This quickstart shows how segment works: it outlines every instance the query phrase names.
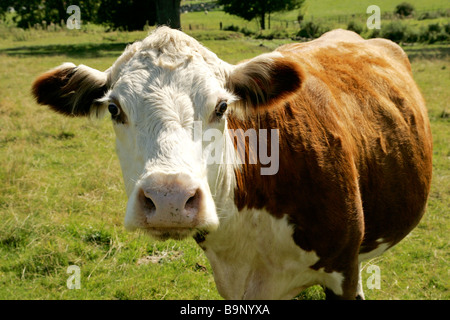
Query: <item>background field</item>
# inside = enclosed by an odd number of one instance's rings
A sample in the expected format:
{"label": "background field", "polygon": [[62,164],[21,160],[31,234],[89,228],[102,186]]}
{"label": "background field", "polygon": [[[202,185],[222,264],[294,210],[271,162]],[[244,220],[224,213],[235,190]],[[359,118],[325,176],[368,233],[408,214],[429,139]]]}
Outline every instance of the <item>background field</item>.
{"label": "background field", "polygon": [[[122,226],[126,200],[119,164],[114,151],[114,135],[109,119],[97,121],[64,118],[35,103],[30,94],[30,85],[37,75],[66,61],[87,65],[102,70],[108,68],[123,50],[126,44],[144,37],[148,32],[105,32],[101,27],[89,26],[82,30],[24,31],[0,25],[0,299],[221,299],[215,287],[209,263],[193,240],[156,242],[138,233],[126,233]],[[434,141],[433,181],[428,210],[422,222],[404,241],[384,255],[367,263],[363,272],[364,285],[370,274],[365,271],[373,263],[381,269],[381,289],[369,290],[364,286],[367,299],[449,299],[450,268],[449,264],[450,150],[450,44],[404,46],[411,60],[414,76],[427,100]],[[233,63],[271,50],[291,39],[266,40],[247,38],[240,33],[218,31],[218,22],[252,27],[253,22],[246,22],[219,12],[182,14],[183,28],[226,61]],[[307,1],[307,14],[315,17],[356,13],[367,8],[365,1]],[[67,266],[75,264],[81,268],[81,290],[67,290]],[[300,295],[298,299],[321,299],[325,296],[319,287],[313,287]],[[426,1],[410,1],[418,7],[445,7],[447,1]],[[384,10],[391,10],[396,5],[386,0],[377,3]],[[190,24],[205,25],[189,31]],[[295,12],[273,18],[286,19]]]}

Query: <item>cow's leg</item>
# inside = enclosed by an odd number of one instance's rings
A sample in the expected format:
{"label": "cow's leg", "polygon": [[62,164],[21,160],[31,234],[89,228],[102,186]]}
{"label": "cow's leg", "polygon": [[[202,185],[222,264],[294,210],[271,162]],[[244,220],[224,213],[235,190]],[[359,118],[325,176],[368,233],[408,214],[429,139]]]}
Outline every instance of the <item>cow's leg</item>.
{"label": "cow's leg", "polygon": [[356,298],[358,300],[365,300],[365,296],[364,296],[362,280],[361,271],[361,263],[359,263],[358,270],[359,268],[359,273],[357,289]]}
{"label": "cow's leg", "polygon": [[359,271],[359,264],[356,258],[356,261],[350,263],[342,273],[342,281],[339,286],[329,287],[325,283],[325,292],[327,300],[352,300],[356,299],[359,293],[359,286],[360,282]]}

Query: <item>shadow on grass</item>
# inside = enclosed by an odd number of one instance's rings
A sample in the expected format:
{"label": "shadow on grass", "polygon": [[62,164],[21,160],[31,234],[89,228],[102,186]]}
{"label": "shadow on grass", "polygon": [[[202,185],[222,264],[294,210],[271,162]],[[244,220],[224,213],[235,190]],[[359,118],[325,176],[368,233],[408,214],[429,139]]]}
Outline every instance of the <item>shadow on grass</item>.
{"label": "shadow on grass", "polygon": [[[89,43],[58,45],[46,45],[24,46],[2,49],[0,49],[0,54],[4,54],[12,56],[24,57],[31,56],[52,56],[63,55],[68,57],[79,58],[113,57],[117,57],[122,53],[126,46],[133,42],[121,42],[119,43]],[[444,59],[450,56],[450,44],[441,44],[439,45],[417,45],[419,46],[411,45],[402,46],[411,61],[418,59]]]}
{"label": "shadow on grass", "polygon": [[415,47],[413,46],[405,46],[403,47],[409,58],[411,62],[418,59],[444,59],[450,56],[450,44],[443,44],[441,45],[435,45]]}
{"label": "shadow on grass", "polygon": [[24,57],[31,56],[55,56],[62,55],[74,58],[85,58],[108,57],[118,57],[129,43],[122,42],[124,43],[87,43],[68,45],[48,45],[24,46],[11,48],[1,49],[0,54],[4,54],[12,56]]}

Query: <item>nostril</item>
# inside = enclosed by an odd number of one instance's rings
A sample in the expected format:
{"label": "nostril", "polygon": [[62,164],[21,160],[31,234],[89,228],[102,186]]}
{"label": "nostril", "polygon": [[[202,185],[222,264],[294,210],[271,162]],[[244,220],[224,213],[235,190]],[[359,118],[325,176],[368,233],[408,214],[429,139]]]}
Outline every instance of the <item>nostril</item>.
{"label": "nostril", "polygon": [[194,195],[189,198],[186,202],[185,207],[186,210],[194,209],[198,209],[200,200],[200,192],[201,191],[197,190]]}
{"label": "nostril", "polygon": [[152,199],[146,195],[144,190],[142,190],[140,195],[141,201],[146,212],[151,212],[155,210],[156,208],[156,207]]}
{"label": "nostril", "polygon": [[145,197],[144,204],[145,208],[149,210],[152,210],[156,208],[154,202],[149,198]]}

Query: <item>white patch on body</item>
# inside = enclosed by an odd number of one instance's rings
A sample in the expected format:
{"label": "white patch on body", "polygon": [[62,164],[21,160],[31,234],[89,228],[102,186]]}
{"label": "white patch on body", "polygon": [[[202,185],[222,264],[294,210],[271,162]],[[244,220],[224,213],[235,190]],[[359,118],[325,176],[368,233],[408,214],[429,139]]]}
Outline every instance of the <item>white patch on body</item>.
{"label": "white patch on body", "polygon": [[314,251],[306,251],[297,246],[293,240],[293,226],[289,225],[286,217],[279,219],[275,218],[265,211],[261,210],[244,210],[240,212],[236,211],[221,219],[219,228],[216,232],[209,234],[201,245],[206,248],[205,253],[213,268],[215,281],[220,294],[227,299],[290,299],[311,285],[320,284],[327,286],[337,294],[342,294],[342,287],[343,275],[337,272],[327,273],[322,269],[314,270],[309,267],[313,265],[320,259]]}
{"label": "white patch on body", "polygon": [[385,239],[381,238],[376,241],[379,243],[379,244],[377,248],[369,252],[363,253],[358,256],[358,258],[359,262],[360,262],[374,258],[380,255],[392,246],[388,243],[384,242],[384,240]]}

